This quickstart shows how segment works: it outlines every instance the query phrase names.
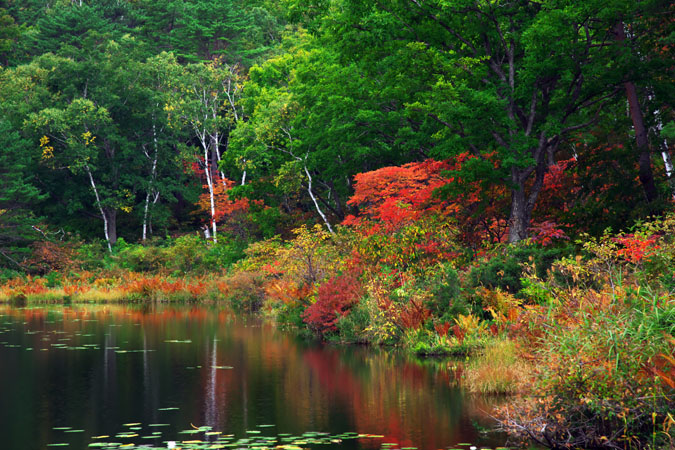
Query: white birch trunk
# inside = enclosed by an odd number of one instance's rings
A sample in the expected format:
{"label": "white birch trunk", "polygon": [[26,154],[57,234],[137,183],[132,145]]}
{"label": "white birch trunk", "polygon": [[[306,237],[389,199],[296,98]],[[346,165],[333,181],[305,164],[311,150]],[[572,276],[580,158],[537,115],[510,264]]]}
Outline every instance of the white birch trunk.
{"label": "white birch trunk", "polygon": [[303,166],[305,173],[308,178],[308,192],[319,214],[323,220],[331,234],[335,234],[326,216],[321,209],[317,200],[312,190],[312,178],[308,170],[306,165],[303,160]]}
{"label": "white birch trunk", "polygon": [[96,204],[100,212],[102,218],[104,222],[104,233],[109,252],[112,253],[112,249],[110,241],[109,233],[108,220],[101,203],[100,198],[96,184],[93,177],[90,169],[88,165],[85,165],[85,169],[88,175],[94,194],[95,194]]}
{"label": "white birch trunk", "polygon": [[195,132],[199,139],[204,153],[204,169],[207,186],[209,192],[210,206],[211,222],[213,242],[217,244],[217,227],[215,217],[215,206],[214,187],[210,155],[210,144],[207,138],[207,134],[206,130],[198,129],[194,123]]}
{"label": "white birch trunk", "polygon": [[[670,185],[672,198],[675,200],[675,179],[673,179],[673,175],[674,169],[671,157],[669,150],[668,143],[666,139],[661,139],[661,155],[664,162],[665,168],[666,173],[669,185]],[[660,111],[656,110],[654,114],[656,121],[656,127],[659,138],[660,138],[663,126]],[[651,101],[651,94],[649,97]]]}
{"label": "white birch trunk", "polygon": [[147,237],[148,225],[148,217],[151,193],[152,192],[155,198],[154,199],[153,204],[157,202],[158,198],[158,193],[154,190],[154,186],[156,178],[156,171],[158,159],[158,141],[155,122],[153,117],[153,122],[152,126],[153,132],[153,138],[154,152],[152,160],[151,179],[150,184],[146,193],[144,210],[142,236],[142,240],[145,241]]}
{"label": "white birch trunk", "polygon": [[214,186],[212,174],[212,170],[210,160],[208,145],[204,140],[203,142],[204,149],[205,169],[205,174],[209,193],[210,205],[211,221],[213,242],[217,244],[217,227],[215,217],[215,207]]}

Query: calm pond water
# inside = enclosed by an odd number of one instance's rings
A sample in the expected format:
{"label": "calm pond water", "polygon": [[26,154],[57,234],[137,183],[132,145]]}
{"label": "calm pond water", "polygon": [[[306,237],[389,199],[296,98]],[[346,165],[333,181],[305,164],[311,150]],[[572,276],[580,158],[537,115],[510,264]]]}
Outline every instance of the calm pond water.
{"label": "calm pond water", "polygon": [[[357,347],[340,348],[302,341],[265,323],[235,318],[222,311],[200,307],[171,307],[91,306],[15,308],[0,306],[0,448],[15,450],[50,448],[54,446],[75,449],[93,447],[116,448],[130,444],[140,448],[167,448],[169,441],[178,441],[177,448],[234,448],[285,445],[331,449],[403,449],[411,446],[423,450],[466,448],[466,444],[494,447],[504,444],[503,437],[478,431],[492,425],[484,412],[492,406],[484,399],[466,395],[454,385],[458,372],[450,362],[418,361],[395,352]],[[203,441],[185,444],[180,441]]]}

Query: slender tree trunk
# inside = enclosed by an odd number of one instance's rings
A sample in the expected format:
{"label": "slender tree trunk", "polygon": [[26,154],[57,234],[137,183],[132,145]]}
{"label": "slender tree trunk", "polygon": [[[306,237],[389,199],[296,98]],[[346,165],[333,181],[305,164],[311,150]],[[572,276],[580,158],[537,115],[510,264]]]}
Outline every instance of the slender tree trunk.
{"label": "slender tree trunk", "polygon": [[90,181],[91,186],[93,191],[95,195],[96,203],[97,208],[98,208],[104,223],[104,234],[107,244],[109,252],[112,253],[111,239],[110,239],[108,218],[102,206],[99,195],[97,186],[95,182],[90,169],[88,165],[85,165],[85,169]]}
{"label": "slender tree trunk", "polygon": [[214,184],[213,180],[212,165],[210,164],[208,146],[205,146],[205,173],[209,194],[210,204],[211,222],[213,243],[217,243],[217,228],[215,216],[216,211],[215,210]]}
{"label": "slender tree trunk", "polygon": [[661,148],[661,155],[664,162],[665,169],[673,200],[675,200],[675,179],[674,175],[675,170],[669,150],[667,139],[661,137],[663,125],[660,112],[658,109],[654,114],[656,119],[656,126],[657,138],[659,139]]}
{"label": "slender tree trunk", "polygon": [[308,178],[308,192],[314,204],[317,211],[321,217],[328,229],[331,234],[335,234],[326,216],[321,209],[312,189],[312,183],[313,179],[306,165],[303,160],[303,167],[306,174]]}
{"label": "slender tree trunk", "polygon": [[661,153],[664,162],[665,168],[666,173],[669,185],[671,189],[672,195],[673,200],[675,200],[675,178],[673,175],[675,169],[673,165],[670,153],[666,142],[664,142]]}
{"label": "slender tree trunk", "polygon": [[116,221],[117,215],[117,210],[113,208],[103,208],[105,214],[107,218],[108,228],[108,233],[110,244],[113,245],[116,243],[117,239]]}
{"label": "slender tree trunk", "polygon": [[145,241],[147,239],[148,225],[148,215],[150,200],[150,193],[149,189],[147,193],[146,191],[146,197],[144,207],[143,219],[142,230],[142,241]]}
{"label": "slender tree trunk", "polygon": [[217,228],[215,216],[216,211],[215,208],[214,185],[212,175],[210,172],[210,169],[207,164],[207,167],[205,171],[206,175],[206,179],[209,192],[210,206],[211,219],[212,233],[213,242],[217,244]]}
{"label": "slender tree trunk", "polygon": [[153,134],[153,141],[154,151],[152,160],[151,177],[150,184],[147,189],[144,209],[142,233],[142,240],[145,241],[147,236],[149,217],[149,210],[151,191],[155,197],[153,204],[158,200],[158,194],[154,189],[156,177],[156,171],[158,159],[158,141],[155,121],[153,116],[153,122],[152,126]]}
{"label": "slender tree trunk", "polygon": [[217,227],[215,217],[215,204],[214,189],[213,170],[211,144],[212,140],[207,136],[206,130],[202,131],[195,127],[196,134],[198,136],[204,152],[203,156],[204,158],[204,172],[209,193],[210,207],[212,234],[213,242],[217,244]]}

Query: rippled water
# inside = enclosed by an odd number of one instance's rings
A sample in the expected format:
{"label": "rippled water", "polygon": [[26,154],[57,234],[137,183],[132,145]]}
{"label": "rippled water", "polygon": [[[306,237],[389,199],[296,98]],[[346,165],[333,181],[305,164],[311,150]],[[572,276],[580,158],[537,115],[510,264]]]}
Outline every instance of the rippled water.
{"label": "rippled water", "polygon": [[[495,447],[503,444],[503,436],[478,432],[491,424],[485,413],[492,406],[482,398],[465,395],[454,383],[459,372],[452,362],[419,361],[394,352],[368,348],[327,346],[302,341],[265,323],[235,318],[222,311],[200,307],[153,307],[105,306],[14,308],[0,306],[0,447],[7,449],[43,449],[58,443],[62,448],[81,448],[113,442],[115,448],[130,444],[166,449],[168,441],[177,441],[177,446],[232,447],[295,444],[302,447],[364,449],[416,447],[421,450],[467,448],[466,444]],[[191,440],[203,443],[180,444]]]}

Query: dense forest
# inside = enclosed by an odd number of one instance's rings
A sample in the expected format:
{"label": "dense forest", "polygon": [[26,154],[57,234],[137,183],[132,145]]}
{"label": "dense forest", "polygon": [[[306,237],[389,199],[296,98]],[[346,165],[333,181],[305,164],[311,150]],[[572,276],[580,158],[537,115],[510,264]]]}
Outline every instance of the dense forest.
{"label": "dense forest", "polygon": [[671,153],[675,136],[675,6],[662,0],[0,0],[0,299],[68,301],[223,300],[235,309],[262,314],[325,340],[401,346],[416,354],[475,354],[466,376],[468,388],[482,392],[529,393],[497,415],[504,430],[552,447],[616,448],[670,446],[675,386],[675,176]]}

